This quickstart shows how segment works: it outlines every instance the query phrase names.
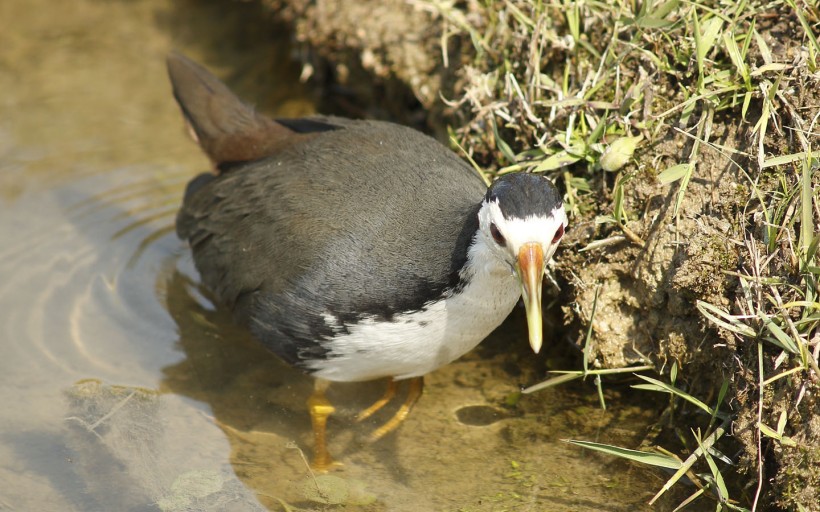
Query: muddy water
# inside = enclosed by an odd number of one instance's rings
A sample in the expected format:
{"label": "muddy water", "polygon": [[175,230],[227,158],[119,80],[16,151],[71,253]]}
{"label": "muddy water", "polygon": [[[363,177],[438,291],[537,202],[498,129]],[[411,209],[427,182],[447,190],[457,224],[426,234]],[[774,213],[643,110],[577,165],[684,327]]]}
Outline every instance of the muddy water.
{"label": "muddy water", "polygon": [[336,387],[329,394],[340,410],[331,422],[331,448],[345,467],[314,482],[302,457],[310,454],[309,420],[303,406],[312,386],[310,379],[286,367],[260,349],[205,297],[185,246],[173,235],[173,218],[185,181],[208,165],[185,134],[165,77],[163,55],[175,47],[213,68],[262,109],[285,115],[310,113],[309,92],[298,83],[299,68],[287,63],[286,37],[255,4],[193,1],[4,0],[0,5],[0,404],[0,510],[110,511],[115,510],[322,510],[357,506],[364,510],[640,510],[664,476],[580,451],[559,440],[577,438],[636,446],[656,412],[621,403],[602,413],[591,387],[570,387],[515,401],[517,388],[539,378],[526,346],[520,314],[496,333],[483,349],[429,376],[425,395],[401,431],[373,445],[362,441],[383,416],[360,426],[352,418],[381,393],[381,382]]}

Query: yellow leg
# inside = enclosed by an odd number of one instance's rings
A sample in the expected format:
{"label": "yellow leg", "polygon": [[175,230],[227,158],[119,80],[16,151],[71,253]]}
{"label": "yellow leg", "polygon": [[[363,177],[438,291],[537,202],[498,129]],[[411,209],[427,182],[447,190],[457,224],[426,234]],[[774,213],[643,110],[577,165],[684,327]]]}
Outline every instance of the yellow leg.
{"label": "yellow leg", "polygon": [[397,428],[407,417],[414,406],[421,396],[423,389],[423,377],[416,377],[409,380],[408,394],[405,401],[390,420],[382,426],[373,432],[370,436],[370,441],[375,441],[383,437]]}
{"label": "yellow leg", "polygon": [[383,396],[369,407],[361,412],[357,415],[357,421],[362,421],[368,418],[378,411],[393,399],[396,393],[397,386],[395,381],[391,379],[388,383],[388,385]]}
{"label": "yellow leg", "polygon": [[307,402],[311,418],[314,436],[314,456],[312,464],[313,469],[318,472],[326,472],[337,464],[332,459],[327,449],[326,436],[326,428],[328,416],[335,412],[335,408],[330,403],[325,396],[325,392],[330,383],[322,379],[316,379],[314,392]]}

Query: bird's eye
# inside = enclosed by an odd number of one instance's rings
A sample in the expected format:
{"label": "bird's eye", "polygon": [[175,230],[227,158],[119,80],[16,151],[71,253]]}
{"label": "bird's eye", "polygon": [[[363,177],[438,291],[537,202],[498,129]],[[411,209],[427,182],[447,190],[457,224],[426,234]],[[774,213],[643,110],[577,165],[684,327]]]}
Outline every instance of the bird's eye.
{"label": "bird's eye", "polygon": [[506,243],[504,236],[500,232],[495,224],[491,223],[490,229],[492,237],[497,244],[503,247]]}
{"label": "bird's eye", "polygon": [[552,241],[553,245],[554,244],[558,243],[563,236],[564,234],[564,227],[565,226],[561,225],[556,232]]}

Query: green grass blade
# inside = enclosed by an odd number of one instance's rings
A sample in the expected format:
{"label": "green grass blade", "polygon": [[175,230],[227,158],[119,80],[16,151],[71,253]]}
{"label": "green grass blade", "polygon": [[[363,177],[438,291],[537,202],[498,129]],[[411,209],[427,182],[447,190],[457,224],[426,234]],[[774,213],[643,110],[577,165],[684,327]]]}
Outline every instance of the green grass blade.
{"label": "green grass blade", "polygon": [[578,446],[614,456],[657,467],[669,469],[679,469],[682,465],[681,461],[672,457],[656,453],[629,449],[606,444],[576,440],[565,440],[565,442]]}
{"label": "green grass blade", "polygon": [[808,47],[809,51],[809,69],[812,73],[816,70],[817,66],[815,61],[817,53],[820,53],[820,44],[819,44],[812,28],[806,19],[802,8],[798,8],[793,0],[786,0],[786,4],[792,8],[797,16],[804,31],[811,43]]}
{"label": "green grass blade", "polygon": [[719,495],[719,501],[722,503],[728,503],[729,499],[729,493],[722,475],[713,458],[710,454],[708,447],[705,447],[701,440],[699,433],[695,433],[695,437],[699,447],[709,467],[716,484]]}
{"label": "green grass blade", "polygon": [[700,23],[697,15],[697,11],[693,9],[693,18],[695,25],[696,60],[698,67],[698,71],[701,76],[705,74],[705,61],[707,55],[713,47],[720,33],[723,24],[723,20],[717,17],[711,17]]}
{"label": "green grass blade", "polygon": [[522,390],[522,394],[528,394],[543,389],[556,386],[573,380],[591,375],[600,376],[639,372],[640,371],[654,371],[655,367],[651,365],[641,365],[619,368],[600,369],[583,371],[579,370],[567,371],[551,371],[548,373],[559,374],[559,376],[547,380],[533,385]]}
{"label": "green grass blade", "polygon": [[678,213],[683,201],[687,188],[695,167],[695,163],[689,163],[687,171],[682,177],[676,199],[673,215],[677,217]]}
{"label": "green grass blade", "polygon": [[512,163],[516,162],[515,154],[507,143],[500,137],[496,121],[494,116],[490,116],[492,126],[497,148],[503,154],[506,159]]}
{"label": "green grass blade", "polygon": [[634,385],[633,388],[670,393],[680,397],[701,409],[710,415],[715,414],[722,418],[726,415],[714,410],[703,402],[689,394],[678,388],[653,378],[638,374],[636,374],[637,377],[649,383],[651,385]]}
{"label": "green grass blade", "polygon": [[767,338],[767,340],[789,352],[795,354],[800,354],[800,349],[793,339],[767,316],[759,311],[758,316],[764,324],[766,328],[775,338]]}
{"label": "green grass blade", "polygon": [[712,305],[703,301],[697,300],[696,305],[697,309],[701,312],[701,314],[718,326],[745,337],[755,337],[757,334],[755,330],[735,317]]}
{"label": "green grass blade", "polygon": [[458,141],[454,134],[450,134],[450,143],[459,149],[464,157],[468,159],[472,167],[479,177],[480,177],[487,187],[491,186],[491,181],[488,177],[482,170],[472,157],[462,146]]}
{"label": "green grass blade", "polygon": [[600,284],[596,287],[592,307],[592,309],[589,320],[589,325],[585,336],[583,352],[584,355],[583,360],[583,368],[585,375],[588,370],[588,366],[591,352],[591,343],[593,328],[593,323],[597,310],[598,297],[601,286]]}
{"label": "green grass blade", "polygon": [[687,506],[693,502],[698,498],[704,494],[705,490],[701,488],[687,498],[678,505],[672,512],[678,512],[685,509]]}
{"label": "green grass blade", "polygon": [[726,379],[724,379],[716,401],[713,414],[710,420],[709,427],[707,428],[711,428],[714,422],[717,417],[717,412],[719,411],[720,407],[724,400],[729,388],[729,381]]}
{"label": "green grass blade", "polygon": [[809,247],[815,237],[816,229],[814,225],[813,201],[812,200],[813,192],[811,172],[812,164],[810,157],[803,160],[801,180],[801,226],[798,244],[799,252],[803,260],[803,266],[812,263],[807,260],[809,253]]}
{"label": "green grass blade", "polygon": [[668,479],[662,487],[648,503],[651,506],[682,477],[687,472],[702,455],[704,447],[711,447],[716,441],[722,437],[731,421],[731,419],[727,417],[720,426],[717,427],[714,432],[707,437],[699,448],[694,451],[683,463],[681,467]]}
{"label": "green grass blade", "polygon": [[548,388],[557,386],[576,379],[583,377],[583,372],[573,372],[564,374],[548,379],[547,380],[529,387],[522,390],[522,394],[528,394]]}
{"label": "green grass blade", "polygon": [[626,180],[623,175],[620,175],[617,180],[613,192],[613,216],[618,224],[622,224],[626,222],[626,213],[624,210],[624,184]]}
{"label": "green grass blade", "polygon": [[726,31],[723,35],[723,42],[732,62],[743,79],[745,85],[747,90],[751,90],[750,74],[749,69],[744,60],[741,51],[736,42],[732,32]]}
{"label": "green grass blade", "polygon": [[820,151],[813,151],[808,153],[804,152],[793,153],[793,154],[782,155],[765,160],[761,165],[761,169],[793,163],[799,160],[809,158],[820,158]]}

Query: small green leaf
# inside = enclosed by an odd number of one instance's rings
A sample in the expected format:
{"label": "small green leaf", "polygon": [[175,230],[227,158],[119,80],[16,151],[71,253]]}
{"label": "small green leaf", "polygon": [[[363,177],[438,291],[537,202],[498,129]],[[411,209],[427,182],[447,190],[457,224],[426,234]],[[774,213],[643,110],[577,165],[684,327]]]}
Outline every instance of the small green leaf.
{"label": "small green leaf", "polygon": [[643,138],[640,134],[639,136],[630,136],[620,137],[610,144],[600,159],[601,168],[609,172],[614,172],[622,168],[631,159],[638,144]]}
{"label": "small green leaf", "polygon": [[668,0],[657,7],[650,15],[657,18],[664,18],[677,9],[680,4],[680,0]]}
{"label": "small green leaf", "polygon": [[764,74],[768,72],[780,72],[788,69],[791,65],[780,63],[768,63],[770,64],[765,64],[757,68],[752,72],[750,74],[751,77],[756,77]]}
{"label": "small green leaf", "polygon": [[756,30],[753,31],[754,37],[756,42],[761,56],[765,64],[763,65],[773,64],[773,59],[771,51],[762,35]]}
{"label": "small green leaf", "polygon": [[693,173],[694,169],[694,164],[690,164],[690,168],[689,172],[685,173],[680,182],[680,184],[676,199],[673,215],[677,217],[678,213],[683,201],[687,187]]}
{"label": "small green leaf", "polygon": [[672,166],[659,173],[657,177],[661,184],[666,185],[675,182],[691,172],[692,168],[692,163],[684,163]]}
{"label": "small green leaf", "polygon": [[746,120],[746,116],[750,102],[752,98],[752,92],[750,91],[745,93],[743,103],[741,110],[741,117],[744,121]]}
{"label": "small green leaf", "polygon": [[626,215],[623,204],[624,200],[624,180],[623,176],[620,176],[616,183],[613,193],[613,217],[618,224],[624,223],[626,219]]}
{"label": "small green leaf", "polygon": [[635,25],[642,28],[661,28],[666,27],[674,23],[673,22],[662,18],[652,17],[644,17],[637,20],[636,21]]}
{"label": "small green leaf", "polygon": [[758,427],[763,434],[768,437],[779,440],[782,437],[778,433],[769,427],[762,423],[758,423]]}
{"label": "small green leaf", "polygon": [[787,424],[787,414],[785,410],[781,412],[778,420],[777,429],[778,436],[782,436],[785,430],[786,422]]}
{"label": "small green leaf", "polygon": [[571,154],[565,150],[562,150],[543,160],[532,172],[542,172],[551,171],[574,163],[580,160],[582,157]]}

